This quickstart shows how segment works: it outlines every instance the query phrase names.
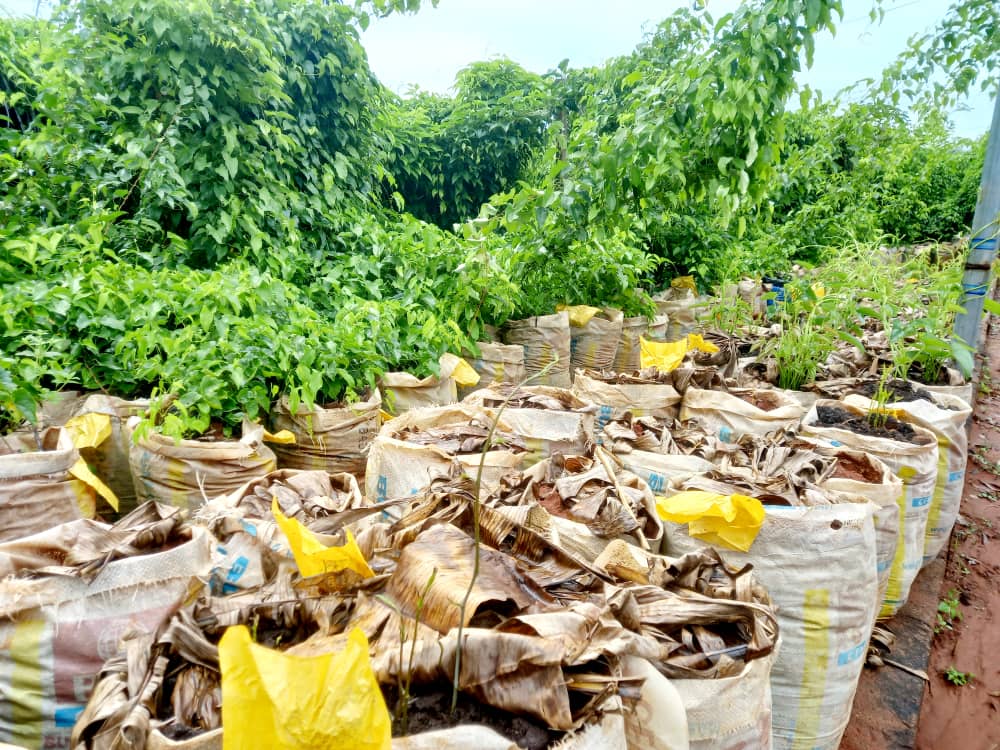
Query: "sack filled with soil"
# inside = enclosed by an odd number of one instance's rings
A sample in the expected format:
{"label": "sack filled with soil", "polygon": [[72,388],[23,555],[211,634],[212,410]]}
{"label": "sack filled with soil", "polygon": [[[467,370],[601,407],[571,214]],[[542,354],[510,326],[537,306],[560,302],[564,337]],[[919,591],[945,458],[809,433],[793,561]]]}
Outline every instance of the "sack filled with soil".
{"label": "sack filled with soil", "polygon": [[[263,442],[264,430],[261,425],[244,422],[240,439],[206,437],[202,439],[175,439],[150,430],[137,441],[131,441],[129,458],[138,504],[151,500],[186,509],[195,509],[214,497],[232,492],[251,480],[265,475],[277,468],[275,455]],[[127,423],[129,437],[139,425],[140,417],[131,417]]]}
{"label": "sack filled with soil", "polygon": [[620,338],[612,368],[616,372],[631,373],[641,369],[641,339],[646,336],[651,321],[645,316],[624,318]]}
{"label": "sack filled with soil", "polygon": [[623,322],[623,312],[608,307],[603,309],[579,306],[575,308],[567,308],[570,318],[571,350],[571,367],[574,372],[581,369],[609,369],[613,366],[621,335]]}
{"label": "sack filled with soil", "polygon": [[426,488],[434,479],[465,474],[474,479],[483,460],[483,491],[496,486],[505,473],[521,468],[525,459],[526,445],[503,415],[496,425],[491,444],[484,457],[482,451],[496,420],[491,411],[468,404],[412,410],[384,424],[372,444],[367,463],[365,478],[365,495],[369,501],[378,503],[415,494]]}
{"label": "sack filled with soil", "polygon": [[0,541],[7,541],[31,535],[62,523],[83,518],[95,518],[97,497],[94,490],[71,472],[81,457],[67,431],[60,427],[50,427],[37,432],[17,432],[0,437]]}
{"label": "sack filled with soil", "polygon": [[672,373],[661,373],[653,367],[630,374],[587,370],[577,373],[572,392],[581,399],[597,405],[598,409],[595,428],[597,439],[601,441],[604,428],[610,421],[623,418],[628,412],[634,417],[652,417],[672,422],[677,415],[680,396],[673,386]]}
{"label": "sack filled with soil", "polygon": [[271,414],[271,432],[287,430],[295,436],[295,443],[271,443],[279,468],[325,471],[331,473],[348,472],[363,479],[369,446],[380,426],[381,394],[376,388],[367,398],[352,403],[315,405],[311,409],[301,403],[293,414],[287,396],[282,396]]}
{"label": "sack filled with soil", "polygon": [[742,435],[762,435],[796,427],[806,410],[800,404],[778,389],[734,389],[728,392],[719,390],[706,390],[690,387],[684,393],[680,413],[680,420],[696,422],[709,433],[716,435],[724,442],[737,442]]}
{"label": "sack filled with soil", "polygon": [[801,431],[804,436],[817,439],[828,445],[841,446],[873,455],[887,465],[902,482],[903,490],[899,498],[902,554],[898,550],[891,569],[888,588],[879,617],[892,617],[906,601],[913,581],[923,562],[923,543],[916,540],[923,540],[926,533],[928,514],[938,474],[938,441],[933,433],[919,426],[906,423],[889,416],[873,423],[865,410],[842,402],[819,399],[802,421]]}
{"label": "sack filled with soil", "polygon": [[103,394],[91,394],[77,407],[76,415],[84,415],[90,413],[106,414],[110,419],[111,435],[95,447],[80,448],[81,455],[96,475],[108,486],[118,499],[118,518],[134,510],[138,503],[129,460],[130,445],[127,422],[131,417],[142,415],[149,407],[150,403],[148,399],[129,400]]}
{"label": "sack filled with soil", "polygon": [[523,442],[527,449],[524,459],[525,468],[555,454],[586,454],[594,443],[597,407],[589,401],[578,397],[567,389],[544,386],[527,386],[519,388],[506,386],[480,390],[469,396],[463,403],[487,409],[493,414],[500,413],[500,418]]}
{"label": "sack filled with soil", "polygon": [[[571,386],[571,336],[568,313],[564,311],[553,314],[506,322],[501,334],[505,344],[523,346],[525,375],[531,379],[531,385],[545,385],[566,388]],[[551,364],[545,375],[539,373]]]}
{"label": "sack filled with soil", "polygon": [[385,373],[380,382],[384,397],[384,410],[391,415],[398,415],[412,409],[449,405],[458,402],[458,380],[469,386],[478,383],[477,374],[464,360],[447,352],[439,359],[439,371],[437,375],[431,375],[421,378],[406,372],[393,372]]}
{"label": "sack filled with soil", "polygon": [[[876,506],[867,502],[843,502],[815,488],[805,493],[810,505],[764,505],[764,520],[747,553],[721,547],[719,551],[731,565],[750,565],[775,602],[782,641],[771,674],[774,742],[776,747],[804,747],[837,750],[846,727],[879,603],[876,565],[877,549],[873,516]],[[688,534],[688,525],[664,521],[664,553],[673,557],[698,549],[706,543]],[[673,492],[689,490],[743,494],[741,487],[694,477],[674,484]],[[813,634],[823,633],[822,641]]]}
{"label": "sack filled with soil", "polygon": [[74,521],[0,546],[0,569],[7,578],[0,585],[0,635],[6,647],[0,653],[0,669],[9,681],[5,696],[6,710],[0,712],[0,742],[39,747],[76,747],[70,741],[73,721],[86,703],[97,675],[107,659],[126,660],[121,637],[130,632],[139,636],[152,635],[188,597],[193,586],[209,573],[211,540],[206,530],[184,524],[175,508],[151,503],[142,506],[112,527],[89,520]]}
{"label": "sack filled with soil", "polygon": [[479,355],[466,354],[465,359],[480,376],[479,382],[475,385],[458,387],[458,399],[463,399],[475,391],[496,384],[518,384],[525,380],[524,348],[519,345],[490,342],[477,342]]}
{"label": "sack filled with soil", "polygon": [[[842,447],[817,444],[816,449],[820,454],[834,456],[838,460],[834,471],[818,485],[826,491],[844,500],[863,498],[879,507],[874,516],[876,535],[879,600],[884,601],[888,589],[894,561],[898,558],[904,561],[907,549],[915,550],[922,544],[922,540],[916,537],[912,530],[900,524],[900,500],[903,495],[903,483],[885,463],[871,454]],[[905,532],[911,533],[909,539],[904,536]]]}
{"label": "sack filled with soil", "polygon": [[[891,393],[887,408],[900,419],[928,429],[937,437],[939,449],[937,478],[929,507],[923,554],[923,565],[930,564],[946,545],[959,512],[963,492],[968,449],[968,436],[966,424],[973,410],[962,398],[944,393],[933,394],[921,386],[900,380],[888,383]],[[877,406],[870,398],[876,385],[869,383],[859,389],[863,394],[848,395],[843,401],[867,411]]]}

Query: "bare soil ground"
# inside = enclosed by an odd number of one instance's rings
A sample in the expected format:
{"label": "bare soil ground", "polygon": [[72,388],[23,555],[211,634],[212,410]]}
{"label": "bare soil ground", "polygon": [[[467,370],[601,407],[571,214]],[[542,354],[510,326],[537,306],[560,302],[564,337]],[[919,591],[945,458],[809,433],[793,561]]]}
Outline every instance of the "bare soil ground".
{"label": "bare soil ground", "polygon": [[[986,355],[970,441],[970,455],[961,513],[948,549],[946,570],[938,601],[956,600],[962,616],[950,629],[941,627],[934,639],[927,672],[930,678],[925,690],[918,728],[916,750],[944,750],[948,748],[967,750],[995,750],[1000,748],[1000,579],[1000,325],[994,320],[988,333]],[[955,686],[944,677],[948,669],[974,675],[966,686]]]}

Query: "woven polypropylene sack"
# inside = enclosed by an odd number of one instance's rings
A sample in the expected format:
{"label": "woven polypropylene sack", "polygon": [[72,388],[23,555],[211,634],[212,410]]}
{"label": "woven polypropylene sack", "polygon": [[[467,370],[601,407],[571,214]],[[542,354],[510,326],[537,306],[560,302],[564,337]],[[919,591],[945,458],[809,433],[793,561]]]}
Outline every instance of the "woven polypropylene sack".
{"label": "woven polypropylene sack", "polygon": [[[275,455],[263,442],[263,427],[245,424],[241,439],[216,441],[176,440],[152,431],[131,445],[129,457],[138,503],[153,500],[188,509],[200,507],[204,502],[218,496],[231,493],[250,480],[263,476],[276,469]],[[138,418],[134,417],[128,422],[130,432],[138,425]]]}
{"label": "woven polypropylene sack", "polygon": [[836,457],[840,460],[852,460],[861,464],[866,464],[879,475],[870,482],[835,474],[820,483],[821,488],[845,501],[853,501],[857,498],[862,498],[877,505],[874,517],[876,536],[879,601],[883,601],[888,589],[893,563],[905,547],[900,520],[899,499],[902,493],[902,482],[885,463],[874,456],[842,447],[820,447],[818,452]]}
{"label": "woven polypropylene sack", "polygon": [[[477,475],[482,455],[479,451],[466,455],[449,453],[433,444],[420,444],[392,437],[402,431],[414,428],[424,430],[468,423],[475,418],[487,425],[493,417],[489,411],[464,404],[412,410],[384,424],[372,444],[368,457],[365,476],[365,495],[370,502],[382,502],[415,494],[427,487],[435,479],[465,473],[473,477]],[[499,449],[486,452],[482,479],[484,488],[495,487],[503,473],[522,467],[524,454],[505,449]],[[510,432],[505,415],[500,425]]]}
{"label": "woven polypropylene sack", "polygon": [[653,318],[648,327],[646,335],[647,339],[655,341],[666,341],[669,329],[669,316],[665,314],[656,314]]}
{"label": "woven polypropylene sack", "polygon": [[141,415],[148,409],[150,403],[148,399],[128,400],[102,394],[92,394],[83,400],[77,410],[77,415],[92,413],[107,414],[110,420],[111,435],[96,447],[80,449],[81,455],[96,475],[113,491],[119,501],[118,514],[125,515],[137,506],[137,498],[129,460],[130,445],[127,421],[132,417]]}
{"label": "woven polypropylene sack", "polygon": [[681,397],[672,384],[650,381],[646,383],[610,383],[603,380],[597,372],[583,371],[576,374],[572,390],[575,395],[598,406],[595,430],[598,438],[608,422],[623,418],[628,411],[635,417],[649,416],[672,421],[677,415]]}
{"label": "woven polypropylene sack", "polygon": [[[797,426],[805,412],[805,407],[778,389],[737,389],[730,392],[687,388],[681,403],[680,416],[681,421],[693,420],[698,423],[708,432],[724,442],[736,442],[743,435],[763,435]],[[765,404],[767,408],[755,404]]]}
{"label": "woven polypropylene sack", "polygon": [[655,493],[664,492],[671,482],[698,474],[704,474],[716,468],[713,464],[697,456],[664,454],[635,450],[628,453],[620,454],[618,458],[626,469],[644,480]]}
{"label": "woven polypropylene sack", "polygon": [[[719,550],[729,565],[752,564],[759,582],[767,588],[776,606],[782,644],[771,671],[774,747],[783,750],[798,748],[837,750],[848,721],[878,604],[874,515],[875,506],[869,503],[838,503],[805,507],[765,506],[765,520],[748,553],[724,549]],[[666,553],[675,556],[694,550],[704,543],[687,536],[686,527],[664,522]]]}
{"label": "woven polypropylene sack", "polygon": [[[545,459],[556,453],[567,455],[583,455],[589,452],[595,441],[596,408],[592,403],[577,396],[568,389],[545,386],[528,386],[517,390],[521,395],[549,397],[565,405],[564,409],[504,407],[500,417],[510,430],[524,440],[527,451],[524,455],[525,468]],[[504,393],[490,389],[483,389],[469,396],[463,403],[478,408],[485,408],[490,415],[495,417],[504,401]]]}
{"label": "woven polypropylene sack", "polygon": [[620,310],[606,309],[592,316],[584,326],[570,326],[571,340],[571,365],[573,370],[584,369],[606,370],[613,367],[623,327],[623,314]]}
{"label": "woven polypropylene sack", "polygon": [[842,446],[871,454],[883,461],[902,482],[902,491],[898,499],[900,529],[897,550],[890,573],[888,588],[879,615],[882,619],[891,617],[905,604],[913,581],[922,566],[924,541],[930,504],[934,492],[938,470],[938,443],[933,433],[918,426],[913,427],[920,444],[903,442],[888,438],[859,434],[843,428],[824,426],[818,423],[817,409],[826,406],[838,407],[851,412],[854,416],[864,418],[867,412],[842,402],[820,399],[803,419],[801,429],[803,435],[814,438],[836,447]]}
{"label": "woven polypropylene sack", "polygon": [[0,541],[12,540],[39,532],[62,523],[82,518],[93,518],[96,511],[96,494],[92,488],[69,473],[80,457],[68,433],[58,427],[49,427],[38,434],[43,450],[38,450],[35,435],[27,432],[8,435],[0,439]]}
{"label": "woven polypropylene sack", "polygon": [[[928,513],[923,552],[923,566],[929,564],[946,545],[958,515],[964,488],[968,446],[967,422],[972,412],[971,407],[959,397],[942,393],[932,394],[933,402],[923,399],[904,402],[893,402],[889,407],[901,420],[929,429],[937,438],[939,448],[937,478]],[[874,404],[869,399],[856,395],[849,395],[843,401],[867,410]]]}
{"label": "woven polypropylene sack", "polygon": [[272,431],[289,430],[295,437],[295,444],[275,444],[271,446],[276,456],[278,468],[326,471],[330,473],[349,472],[359,477],[363,476],[369,447],[380,426],[381,395],[376,388],[369,398],[353,403],[328,408],[318,405],[309,408],[300,404],[296,412],[292,413],[287,397],[283,396],[272,412]]}
{"label": "woven polypropylene sack", "polygon": [[[524,352],[525,377],[533,377],[531,385],[546,385],[567,388],[571,385],[571,337],[568,312],[563,311],[554,314],[510,321],[505,326],[502,334],[504,343],[523,346]],[[545,368],[554,362],[546,374],[539,377],[535,377]]]}
{"label": "woven polypropylene sack", "polygon": [[624,372],[629,373],[637,371],[641,368],[641,340],[647,333],[650,321],[644,316],[626,318],[623,320],[622,329],[613,368],[617,372]]}
{"label": "woven polypropylene sack", "polygon": [[473,386],[458,386],[458,396],[460,400],[477,390],[496,384],[518,384],[525,380],[524,348],[520,345],[491,342],[476,342],[480,353],[476,356],[468,355],[464,357],[480,376],[480,382]]}
{"label": "woven polypropylene sack", "polygon": [[772,746],[772,697],[770,683],[771,671],[775,657],[773,653],[767,657],[749,661],[738,676],[716,679],[671,679],[680,695],[686,712],[690,750],[769,750]]}
{"label": "woven polypropylene sack", "polygon": [[[70,737],[75,719],[88,700],[96,676],[105,661],[121,653],[120,639],[129,630],[154,633],[187,597],[192,586],[209,572],[211,539],[206,531],[196,527],[190,541],[166,551],[116,560],[103,566],[92,581],[68,575],[44,575],[29,579],[8,579],[0,584],[0,600],[7,602],[0,620],[0,638],[6,646],[0,653],[0,684],[4,684],[4,701],[0,702],[0,740],[32,749],[70,747]],[[46,534],[55,529],[31,537],[44,546]],[[89,520],[74,524],[93,524]]]}

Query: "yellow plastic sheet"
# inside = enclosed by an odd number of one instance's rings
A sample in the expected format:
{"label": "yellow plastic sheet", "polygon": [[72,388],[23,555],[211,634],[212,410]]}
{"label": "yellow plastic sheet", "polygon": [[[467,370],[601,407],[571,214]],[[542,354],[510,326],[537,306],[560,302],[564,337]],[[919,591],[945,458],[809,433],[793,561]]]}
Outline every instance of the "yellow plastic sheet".
{"label": "yellow plastic sheet", "polygon": [[[77,449],[86,448],[95,448],[109,438],[112,433],[110,415],[92,412],[70,418],[64,426]],[[113,491],[99,478],[91,470],[83,458],[79,458],[69,470],[70,474],[91,487],[116,511],[119,509],[119,500]]]}
{"label": "yellow plastic sheet", "polygon": [[683,362],[684,358],[689,351],[700,351],[708,353],[714,353],[719,351],[718,347],[707,341],[699,334],[689,334],[686,338],[673,342],[662,342],[650,341],[644,338],[640,338],[640,366],[644,369],[648,367],[653,367],[662,372],[669,372],[674,370]]}
{"label": "yellow plastic sheet", "polygon": [[276,433],[272,433],[265,429],[263,435],[263,440],[266,442],[278,444],[296,444],[296,437],[291,431],[284,429]]}
{"label": "yellow plastic sheet", "polygon": [[650,341],[642,337],[640,341],[640,365],[643,369],[653,367],[662,372],[670,372],[677,368],[683,360],[687,352],[687,340],[683,339],[673,342],[662,342]]}
{"label": "yellow plastic sheet", "polygon": [[223,750],[329,750],[333,748],[351,748],[355,750],[391,750],[391,719],[370,663],[368,640],[359,628],[351,630],[344,651],[313,656],[289,655],[255,644],[245,626],[235,626],[227,629],[219,643],[222,694]]}
{"label": "yellow plastic sheet", "polygon": [[681,276],[679,277],[675,277],[671,282],[671,287],[675,289],[688,289],[697,294],[697,288],[693,276]]}
{"label": "yellow plastic sheet", "polygon": [[480,379],[480,375],[466,360],[453,354],[447,353],[441,356],[439,361],[442,372],[451,372],[451,376],[459,387],[470,387],[478,384]]}
{"label": "yellow plastic sheet", "polygon": [[712,343],[704,339],[701,334],[688,334],[687,339],[688,351],[699,351],[707,353],[715,353],[719,352],[719,347]]}
{"label": "yellow plastic sheet", "polygon": [[601,308],[584,305],[578,305],[572,306],[562,305],[558,305],[556,309],[560,312],[565,311],[568,313],[570,325],[574,327],[584,327],[596,315],[601,312]]}
{"label": "yellow plastic sheet", "polygon": [[290,519],[283,514],[278,506],[277,499],[272,499],[272,512],[280,528],[287,538],[295,560],[302,577],[308,577],[350,569],[365,578],[375,576],[350,531],[345,529],[347,540],[344,545],[337,547],[327,547],[318,540],[312,532],[295,519]]}
{"label": "yellow plastic sheet", "polygon": [[711,544],[745,552],[750,549],[764,520],[765,514],[762,503],[755,498],[736,494],[724,495],[701,491],[686,491],[667,498],[657,497],[657,511],[661,519],[677,523],[687,523],[689,535]]}

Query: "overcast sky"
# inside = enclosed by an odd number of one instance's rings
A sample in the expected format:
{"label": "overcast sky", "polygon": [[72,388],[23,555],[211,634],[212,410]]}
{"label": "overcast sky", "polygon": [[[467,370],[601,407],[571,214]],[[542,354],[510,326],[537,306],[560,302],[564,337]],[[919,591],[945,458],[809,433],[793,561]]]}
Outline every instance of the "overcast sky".
{"label": "overcast sky", "polygon": [[[374,21],[362,36],[374,72],[389,88],[402,93],[413,83],[428,91],[447,92],[457,71],[471,62],[505,55],[537,73],[546,72],[567,57],[572,66],[589,66],[631,51],[656,24],[674,10],[690,4],[689,0],[440,0],[436,9],[426,0],[423,9],[415,15],[396,15]],[[799,80],[829,96],[863,78],[876,77],[904,49],[909,36],[932,28],[949,3],[944,0],[887,0],[888,13],[882,25],[873,25],[867,16],[873,0],[844,0],[845,14],[835,37],[824,32],[817,41],[814,67],[801,75]],[[977,94],[968,101],[968,110],[954,113],[955,130],[958,135],[977,136],[989,129],[993,103],[986,95]],[[0,0],[0,9],[19,14],[34,13],[35,0]],[[738,0],[708,0],[709,11],[717,17],[738,7]]]}

